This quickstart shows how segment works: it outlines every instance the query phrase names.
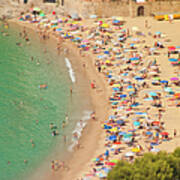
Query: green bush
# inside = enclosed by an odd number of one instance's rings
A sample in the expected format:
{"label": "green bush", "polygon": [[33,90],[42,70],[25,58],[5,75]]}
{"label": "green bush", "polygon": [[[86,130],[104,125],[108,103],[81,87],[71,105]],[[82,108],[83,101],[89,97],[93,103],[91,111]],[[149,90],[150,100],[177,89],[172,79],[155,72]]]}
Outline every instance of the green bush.
{"label": "green bush", "polygon": [[145,153],[143,157],[139,158],[136,158],[134,162],[132,163],[127,162],[122,160],[118,162],[116,166],[109,172],[108,176],[108,180],[180,180],[180,148],[177,148],[174,152],[169,154],[165,152],[160,152],[156,154],[150,153]]}

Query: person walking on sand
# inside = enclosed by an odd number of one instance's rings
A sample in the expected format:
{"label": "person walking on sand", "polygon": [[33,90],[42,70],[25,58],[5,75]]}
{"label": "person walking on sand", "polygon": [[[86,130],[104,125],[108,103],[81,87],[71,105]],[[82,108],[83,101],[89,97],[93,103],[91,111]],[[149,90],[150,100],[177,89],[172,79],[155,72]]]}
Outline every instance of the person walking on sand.
{"label": "person walking on sand", "polygon": [[177,133],[176,129],[174,129],[174,137],[176,137]]}
{"label": "person walking on sand", "polygon": [[51,163],[51,168],[54,172],[55,168],[55,164],[53,160]]}

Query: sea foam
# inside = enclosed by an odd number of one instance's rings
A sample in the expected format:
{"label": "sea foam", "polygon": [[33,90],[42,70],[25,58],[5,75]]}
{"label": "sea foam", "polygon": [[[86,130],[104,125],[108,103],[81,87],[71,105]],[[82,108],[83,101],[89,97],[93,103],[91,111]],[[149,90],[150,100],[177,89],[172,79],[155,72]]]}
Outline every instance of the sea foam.
{"label": "sea foam", "polygon": [[83,111],[83,115],[80,121],[78,121],[74,130],[72,133],[72,134],[76,133],[77,134],[77,138],[72,137],[72,142],[70,146],[68,147],[68,151],[73,151],[73,149],[78,143],[79,139],[81,136],[83,130],[87,123],[87,122],[91,117],[92,111],[85,110],[87,111]]}
{"label": "sea foam", "polygon": [[76,81],[75,74],[72,68],[72,66],[68,58],[65,58],[65,62],[68,69],[69,74],[72,81],[74,84]]}

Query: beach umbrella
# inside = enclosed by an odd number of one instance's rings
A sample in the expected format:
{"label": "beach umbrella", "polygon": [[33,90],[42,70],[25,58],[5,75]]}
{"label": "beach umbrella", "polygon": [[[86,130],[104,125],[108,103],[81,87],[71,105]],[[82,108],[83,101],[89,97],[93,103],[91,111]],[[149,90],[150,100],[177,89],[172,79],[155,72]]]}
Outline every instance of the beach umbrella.
{"label": "beach umbrella", "polygon": [[128,60],[135,61],[140,59],[137,57],[133,57]]}
{"label": "beach umbrella", "polygon": [[135,129],[132,129],[128,130],[128,132],[135,132],[137,130]]}
{"label": "beach umbrella", "polygon": [[93,14],[89,16],[91,17],[89,18],[93,19],[97,18],[97,15]]}
{"label": "beach umbrella", "polygon": [[148,132],[147,130],[146,135],[152,135],[153,133],[149,131]]}
{"label": "beach umbrella", "polygon": [[40,12],[42,10],[40,8],[36,7],[35,8],[34,6],[33,11]]}
{"label": "beach umbrella", "polygon": [[153,121],[152,124],[157,126],[158,125],[160,124],[160,121]]}
{"label": "beach umbrella", "polygon": [[169,51],[173,51],[177,48],[174,46],[169,46],[168,49]]}
{"label": "beach umbrella", "polygon": [[132,152],[128,152],[124,155],[127,157],[133,157],[134,155],[134,153]]}
{"label": "beach umbrella", "polygon": [[132,134],[124,134],[123,136],[124,138],[128,138],[132,137]]}
{"label": "beach umbrella", "polygon": [[170,92],[168,93],[173,92],[172,88],[168,87],[167,87],[165,87],[164,90],[166,92]]}
{"label": "beach umbrella", "polygon": [[176,98],[180,98],[180,93],[175,93],[174,96]]}
{"label": "beach umbrella", "polygon": [[117,120],[116,123],[120,125],[124,125],[125,123],[125,121],[121,120]]}
{"label": "beach umbrella", "polygon": [[103,28],[109,28],[109,25],[106,23],[104,23],[100,26]]}
{"label": "beach umbrella", "polygon": [[108,51],[104,51],[104,54],[110,54],[110,52]]}
{"label": "beach umbrella", "polygon": [[120,98],[124,98],[128,96],[126,94],[122,94],[121,93]]}
{"label": "beach umbrella", "polygon": [[152,146],[156,146],[160,144],[153,142],[152,142],[149,144]]}
{"label": "beach umbrella", "polygon": [[171,62],[178,62],[178,59],[172,58],[167,59]]}
{"label": "beach umbrella", "polygon": [[177,77],[173,77],[169,80],[174,81],[178,81],[180,79]]}
{"label": "beach umbrella", "polygon": [[140,122],[138,121],[136,121],[132,123],[134,124],[132,125],[136,126],[140,126]]}
{"label": "beach umbrella", "polygon": [[119,160],[117,159],[113,159],[111,160],[110,161],[110,162],[117,163],[118,163]]}
{"label": "beach umbrella", "polygon": [[168,81],[166,80],[161,80],[160,83],[168,83]]}
{"label": "beach umbrella", "polygon": [[149,92],[149,95],[152,96],[157,96],[157,93],[155,92]]}
{"label": "beach umbrella", "polygon": [[140,152],[140,149],[138,148],[132,148],[132,152],[136,152],[134,153]]}
{"label": "beach umbrella", "polygon": [[168,136],[170,134],[167,132],[161,132],[160,134],[163,136]]}
{"label": "beach umbrella", "polygon": [[161,149],[153,148],[149,151],[154,152],[159,152],[160,150]]}
{"label": "beach umbrella", "polygon": [[59,32],[63,30],[61,28],[57,28],[56,31]]}
{"label": "beach umbrella", "polygon": [[40,13],[40,15],[38,16],[44,17],[46,15],[44,13]]}
{"label": "beach umbrella", "polygon": [[114,162],[105,162],[105,164],[111,166],[115,166],[117,164]]}
{"label": "beach umbrella", "polygon": [[122,131],[117,134],[120,136],[127,134],[125,133],[127,132],[122,132]]}
{"label": "beach umbrella", "polygon": [[144,78],[137,76],[134,78],[137,80],[144,80]]}
{"label": "beach umbrella", "polygon": [[111,135],[110,137],[109,135],[109,140],[113,141],[116,140],[117,140],[117,136],[115,135]]}
{"label": "beach umbrella", "polygon": [[159,35],[161,34],[161,32],[157,32],[154,34]]}

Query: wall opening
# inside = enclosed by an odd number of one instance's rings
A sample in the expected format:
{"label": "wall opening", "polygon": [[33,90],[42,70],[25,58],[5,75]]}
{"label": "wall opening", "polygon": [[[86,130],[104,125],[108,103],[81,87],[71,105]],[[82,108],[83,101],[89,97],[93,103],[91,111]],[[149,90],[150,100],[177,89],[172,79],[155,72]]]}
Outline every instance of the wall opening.
{"label": "wall opening", "polygon": [[27,4],[28,2],[28,0],[24,0],[24,4]]}
{"label": "wall opening", "polygon": [[64,6],[64,0],[61,0],[61,6]]}
{"label": "wall opening", "polygon": [[56,0],[44,0],[44,3],[56,3]]}
{"label": "wall opening", "polygon": [[139,6],[137,10],[137,16],[144,16],[144,6]]}

